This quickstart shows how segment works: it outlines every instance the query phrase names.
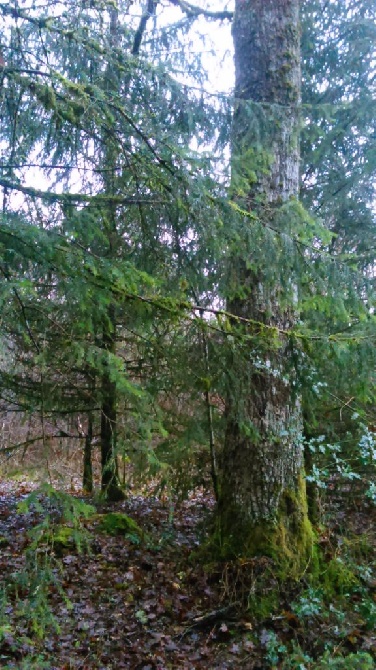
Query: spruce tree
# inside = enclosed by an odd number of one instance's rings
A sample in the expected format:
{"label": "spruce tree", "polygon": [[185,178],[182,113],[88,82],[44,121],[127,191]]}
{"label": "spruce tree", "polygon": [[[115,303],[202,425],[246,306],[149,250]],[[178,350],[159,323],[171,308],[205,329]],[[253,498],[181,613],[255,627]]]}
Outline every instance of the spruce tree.
{"label": "spruce tree", "polygon": [[280,3],[251,0],[236,3],[233,27],[236,73],[232,152],[232,190],[235,203],[243,209],[244,230],[232,259],[232,273],[227,310],[232,314],[233,328],[244,335],[257,333],[262,344],[253,348],[244,336],[244,345],[228,360],[229,389],[226,407],[227,424],[221,471],[219,518],[222,549],[225,555],[272,554],[277,562],[289,564],[290,575],[306,566],[312,544],[312,534],[308,520],[303,475],[301,432],[302,428],[301,404],[291,361],[292,354],[288,333],[297,322],[295,295],[297,290],[294,276],[283,277],[280,267],[269,268],[272,260],[269,249],[276,263],[283,250],[279,236],[294,231],[286,230],[286,217],[280,212],[296,210],[299,185],[299,123],[300,89],[299,4],[296,0]]}
{"label": "spruce tree", "polygon": [[[115,10],[112,3],[98,7],[69,2],[63,9],[53,4],[21,10],[16,3],[0,7],[4,24],[2,83],[3,153],[1,184],[4,193],[1,232],[5,263],[3,342],[17,356],[17,370],[1,370],[5,399],[47,417],[78,413],[86,415],[86,472],[89,473],[90,434],[100,426],[102,457],[102,488],[111,498],[119,495],[115,458],[119,410],[127,406],[132,424],[135,415],[144,416],[136,423],[160,429],[147,381],[132,371],[142,364],[142,342],[153,339],[151,324],[176,321],[180,312],[190,314],[188,296],[198,284],[200,292],[213,286],[212,269],[202,282],[202,267],[210,268],[214,254],[208,246],[219,221],[216,191],[209,155],[201,156],[189,146],[196,132],[207,142],[214,137],[223,111],[212,106],[209,97],[179,83],[172,67],[166,67],[158,56],[161,42],[143,41],[156,3],[150,3],[140,18],[129,14],[129,2]],[[163,25],[159,32],[160,40],[174,39],[179,27]]]}

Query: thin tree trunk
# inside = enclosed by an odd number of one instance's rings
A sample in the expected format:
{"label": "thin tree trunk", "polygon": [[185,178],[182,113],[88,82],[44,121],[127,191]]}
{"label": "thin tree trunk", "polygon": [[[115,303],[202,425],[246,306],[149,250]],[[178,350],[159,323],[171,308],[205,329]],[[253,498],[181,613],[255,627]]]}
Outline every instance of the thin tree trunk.
{"label": "thin tree trunk", "polygon": [[[102,347],[105,353],[102,377],[101,444],[101,487],[108,500],[116,501],[124,498],[124,494],[121,488],[118,472],[116,453],[117,423],[117,385],[111,370],[110,356],[116,355],[116,308],[113,302],[108,308],[103,324]],[[105,194],[115,195],[116,191],[115,179],[118,150],[114,142],[114,138],[105,135],[104,140],[105,147],[104,158],[104,166],[106,170],[104,175]],[[117,219],[116,206],[111,204],[106,214],[105,232],[108,243],[108,254],[110,258],[116,258],[118,246]],[[107,70],[107,93],[117,92],[119,81],[119,72],[115,66]],[[115,8],[111,11],[110,32],[110,45],[115,46],[119,27],[118,22],[118,12]]]}
{"label": "thin tree trunk", "polygon": [[88,412],[88,421],[87,430],[85,436],[84,451],[83,474],[83,488],[84,492],[89,493],[93,493],[93,479],[92,456],[93,425],[93,416],[92,412]]}
{"label": "thin tree trunk", "polygon": [[[286,281],[283,288],[276,270],[273,277],[266,247],[262,265],[260,251],[254,246],[255,262],[252,256],[252,229],[245,233],[243,244],[245,251],[232,259],[232,295],[227,308],[234,315],[260,322],[260,343],[256,352],[245,339],[229,363],[228,372],[229,389],[226,408],[227,426],[221,468],[220,497],[218,511],[222,553],[229,555],[253,555],[263,553],[273,556],[278,562],[289,562],[291,575],[306,566],[312,543],[312,534],[307,514],[301,439],[302,421],[300,400],[295,388],[295,381],[288,339],[281,332],[294,326],[296,287]],[[236,0],[233,30],[236,76],[233,130],[232,186],[234,199],[263,225],[258,229],[278,228],[272,243],[278,245],[279,210],[281,206],[297,198],[299,183],[299,123],[298,112],[300,97],[299,0]],[[274,326],[274,341],[268,341],[271,331]],[[235,318],[234,327],[242,335]]]}
{"label": "thin tree trunk", "polygon": [[[210,461],[211,469],[211,476],[214,494],[216,501],[219,499],[218,476],[217,458],[213,422],[213,410],[211,402],[209,387],[205,392],[205,403],[206,407],[209,438]],[[205,332],[203,329],[202,336],[202,341],[205,364],[205,373],[208,379],[210,379],[209,351],[207,337]]]}
{"label": "thin tree trunk", "polygon": [[102,378],[101,434],[101,489],[108,499],[114,501],[123,499],[124,495],[119,482],[116,455],[117,404],[117,394],[116,383],[111,376],[110,363],[108,359],[116,351],[115,344],[116,327],[115,310],[113,306],[110,306],[108,312],[108,319],[103,327],[103,334],[102,347],[104,351],[104,356]]}

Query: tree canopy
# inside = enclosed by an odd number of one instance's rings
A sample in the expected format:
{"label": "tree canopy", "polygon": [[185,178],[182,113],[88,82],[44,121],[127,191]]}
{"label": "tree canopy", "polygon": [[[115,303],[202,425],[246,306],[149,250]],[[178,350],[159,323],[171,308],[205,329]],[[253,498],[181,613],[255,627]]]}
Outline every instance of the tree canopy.
{"label": "tree canopy", "polygon": [[[356,495],[375,504],[375,365],[375,0],[73,0],[0,0],[0,463],[35,446],[44,481],[19,508],[35,521],[22,556],[26,575],[0,586],[0,654],[19,648],[9,636],[7,616],[26,618],[38,636],[52,594],[65,616],[70,604],[57,575],[83,568],[74,551],[95,551],[94,533],[109,532],[115,543],[100,542],[116,563],[126,541],[136,546],[126,578],[129,600],[123,596],[124,575],[114,574],[121,607],[131,607],[136,641],[122,655],[126,668],[139,656],[139,629],[160,613],[175,626],[172,639],[163,633],[147,647],[154,664],[156,643],[180,663],[175,617],[184,617],[177,592],[191,580],[204,592],[200,605],[213,602],[209,573],[197,580],[190,567],[161,574],[164,559],[169,564],[175,502],[197,492],[207,513],[207,539],[189,560],[220,562],[220,602],[227,598],[231,604],[202,617],[187,609],[189,626],[179,637],[213,624],[220,644],[232,636],[223,617],[236,608],[267,620],[280,607],[271,631],[246,628],[247,644],[240,653],[234,643],[229,668],[240,659],[248,661],[258,639],[267,668],[349,668],[359,662],[370,668],[375,614],[372,548],[357,537],[352,548],[334,523],[344,523],[345,511],[326,526],[324,494],[331,492],[334,512],[356,481]],[[82,481],[79,498],[52,488],[49,454],[55,447],[58,461],[73,451],[75,466]],[[122,510],[143,482],[142,516],[162,520],[159,535],[146,532]],[[321,617],[323,642],[311,641],[318,663],[299,647],[304,616],[306,637],[311,623]],[[189,536],[174,534],[188,554],[198,541],[190,521]],[[90,500],[113,511],[99,518],[80,495],[91,494]],[[336,657],[340,648],[362,649],[345,659],[330,658],[334,636]],[[342,607],[346,599],[355,607],[345,631]],[[155,591],[156,572],[168,584],[163,599]],[[117,616],[106,649],[119,638]],[[163,507],[153,495],[167,490],[169,499]],[[95,640],[89,625],[90,646],[99,647],[104,631]],[[281,662],[285,641],[292,657]],[[139,568],[148,575],[139,587]],[[208,667],[205,649],[201,666]]]}
{"label": "tree canopy", "polygon": [[[234,7],[205,7],[177,0],[164,7],[158,3],[72,2],[1,3],[1,167],[2,210],[0,223],[2,331],[1,393],[3,410],[17,409],[54,420],[58,433],[66,432],[65,418],[70,415],[83,417],[84,432],[75,436],[83,440],[92,416],[95,432],[111,451],[132,452],[131,444],[142,444],[155,466],[158,450],[173,462],[195,444],[209,444],[214,435],[220,452],[224,428],[223,400],[233,380],[228,373],[229,356],[251,353],[256,368],[275,339],[279,325],[259,318],[234,316],[230,301],[245,290],[232,271],[234,255],[240,252],[256,274],[261,266],[267,282],[281,285],[281,302],[294,290],[299,317],[294,325],[282,327],[294,353],[292,364],[303,393],[308,434],[319,432],[321,405],[333,401],[333,408],[348,402],[369,423],[374,391],[373,369],[374,209],[374,6],[365,0],[360,3],[302,2],[301,202],[290,201],[280,207],[273,220],[248,205],[244,185],[268,167],[268,157],[256,148],[275,109],[253,100],[248,103],[247,120],[255,142],[242,157],[236,178],[230,179],[233,95],[213,91],[211,65],[217,48],[211,37],[220,24],[226,27],[228,38]],[[111,406],[107,438],[99,417],[107,415]],[[119,430],[122,439],[110,445]]]}

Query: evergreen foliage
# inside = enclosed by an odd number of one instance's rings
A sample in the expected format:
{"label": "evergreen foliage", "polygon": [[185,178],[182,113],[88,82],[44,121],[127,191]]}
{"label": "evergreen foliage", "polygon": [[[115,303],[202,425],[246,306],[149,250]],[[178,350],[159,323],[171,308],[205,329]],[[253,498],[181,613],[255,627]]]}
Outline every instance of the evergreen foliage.
{"label": "evergreen foliage", "polygon": [[[2,72],[2,96],[3,140],[2,165],[3,209],[1,223],[1,241],[4,249],[2,271],[3,345],[7,352],[2,378],[3,402],[50,418],[50,412],[102,414],[102,442],[108,417],[107,436],[115,448],[117,408],[127,405],[133,448],[163,430],[154,405],[158,392],[156,363],[172,329],[186,330],[185,312],[189,310],[193,294],[210,302],[218,273],[215,260],[221,252],[222,189],[213,179],[217,157],[191,149],[193,139],[209,145],[218,140],[217,133],[228,119],[228,109],[198,90],[180,84],[173,59],[167,66],[154,51],[187,28],[162,26],[158,40],[147,43],[145,57],[139,54],[143,18],[137,27],[137,16],[130,17],[127,4],[116,12],[113,4],[85,7],[71,1],[62,9],[53,2],[41,12],[36,5],[28,10],[2,5],[4,31],[7,41],[2,48],[6,65]],[[27,175],[43,186],[37,189],[28,185]],[[103,462],[103,469],[110,468],[110,480],[114,475],[112,463]],[[169,365],[165,353],[158,366]]]}
{"label": "evergreen foliage", "polygon": [[[313,238],[309,255],[312,274],[311,280],[304,284],[303,315],[305,326],[322,337],[321,342],[305,344],[307,358],[301,362],[307,437],[326,436],[327,444],[342,445],[342,457],[353,463],[357,456],[357,444],[367,425],[373,425],[375,390],[374,326],[375,168],[375,138],[373,121],[375,114],[375,8],[372,2],[319,2],[303,2],[302,13],[303,112],[305,119],[302,135],[302,177],[301,198],[304,205],[329,233],[319,246]],[[333,455],[338,458],[336,448]]]}
{"label": "evergreen foliage", "polygon": [[[242,296],[246,288],[238,283],[232,260],[239,250],[252,273],[263,267],[265,283],[280,286],[280,301],[290,302],[292,287],[298,287],[300,320],[288,335],[304,399],[307,438],[330,432],[330,439],[345,440],[355,411],[362,424],[372,421],[370,408],[374,398],[373,296],[374,198],[374,6],[369,0],[360,3],[304,2],[302,8],[303,104],[301,205],[293,200],[279,208],[272,226],[266,215],[249,212],[241,192],[255,170],[267,169],[268,157],[258,146],[241,157],[240,182],[230,184],[224,158],[230,143],[232,103],[229,96],[207,94],[205,65],[200,62],[201,45],[211,49],[206,20],[231,18],[231,12],[205,11],[177,1],[171,21],[157,4],[121,3],[116,11],[113,3],[65,3],[64,7],[51,0],[41,8],[32,2],[21,9],[17,3],[1,4],[1,163],[2,211],[0,219],[1,283],[1,395],[3,408],[22,410],[41,417],[40,439],[48,443],[47,422],[62,439],[71,434],[64,419],[78,415],[84,430],[73,434],[90,449],[100,438],[104,396],[113,394],[110,427],[119,436],[112,446],[144,467],[170,472],[168,463],[182,472],[198,444],[208,445],[211,433],[220,445],[223,437],[223,398],[231,387],[236,394],[236,380],[226,373],[228,358],[253,356],[256,368],[273,341],[277,347],[276,328],[249,322],[246,330],[222,308],[224,300]],[[256,138],[278,115],[278,110],[249,102],[246,121]]]}
{"label": "evergreen foliage", "polygon": [[[299,197],[270,203],[258,186],[270,171],[272,145],[285,115],[284,104],[251,100],[234,101],[231,94],[213,94],[204,54],[214,50],[209,36],[214,21],[231,21],[231,8],[211,9],[180,0],[164,3],[103,0],[29,1],[0,1],[0,410],[34,418],[34,433],[19,445],[17,437],[4,448],[5,456],[38,441],[47,453],[52,440],[74,441],[84,460],[84,489],[93,492],[92,450],[101,446],[102,495],[117,501],[125,494],[129,462],[140,477],[157,478],[159,491],[168,486],[181,495],[211,479],[217,501],[221,499],[223,456],[229,405],[233,407],[241,438],[254,446],[261,438],[244,399],[244,387],[273,377],[291,386],[293,402],[303,400],[304,436],[298,427],[272,444],[276,455],[284,438],[304,444],[311,514],[319,491],[360,482],[371,503],[376,501],[375,485],[368,479],[375,471],[375,126],[375,8],[373,0],[304,0],[302,4],[302,103],[299,107],[301,130],[301,185]],[[89,547],[81,519],[91,514],[91,507],[47,485],[28,499],[22,510],[37,509],[43,520],[31,533],[25,573],[11,581],[10,588],[33,596],[18,601],[21,614],[41,637],[54,624],[47,605],[51,587],[59,591],[59,564],[52,551],[65,541],[79,549]],[[282,545],[286,551],[285,575],[300,576],[312,559],[312,529],[306,516],[304,479],[300,477],[298,492],[286,488],[277,518],[269,520],[276,541],[272,544],[265,523],[254,545],[273,561]],[[272,667],[372,667],[368,652],[339,657],[327,653],[315,662],[296,645],[295,657],[285,658],[286,647],[272,634],[265,642],[266,659]],[[113,513],[101,521],[116,536],[115,520],[136,543],[146,536],[130,517]],[[261,276],[266,308],[252,314],[233,309],[247,301]],[[234,111],[242,116],[244,128],[234,137]],[[290,568],[303,546],[304,560]],[[290,104],[292,91],[281,91]],[[61,512],[69,526],[59,526]],[[7,627],[0,619],[0,639]]]}

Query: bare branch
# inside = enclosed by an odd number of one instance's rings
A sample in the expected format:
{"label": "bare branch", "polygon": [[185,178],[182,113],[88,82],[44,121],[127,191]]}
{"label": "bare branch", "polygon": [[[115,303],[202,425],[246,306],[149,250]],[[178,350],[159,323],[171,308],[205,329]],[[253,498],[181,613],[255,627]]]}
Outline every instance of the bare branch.
{"label": "bare branch", "polygon": [[146,27],[149,18],[155,14],[157,4],[157,0],[148,0],[147,9],[141,17],[140,21],[139,26],[135,34],[132,50],[131,51],[132,55],[138,55],[140,48],[142,40]]}

